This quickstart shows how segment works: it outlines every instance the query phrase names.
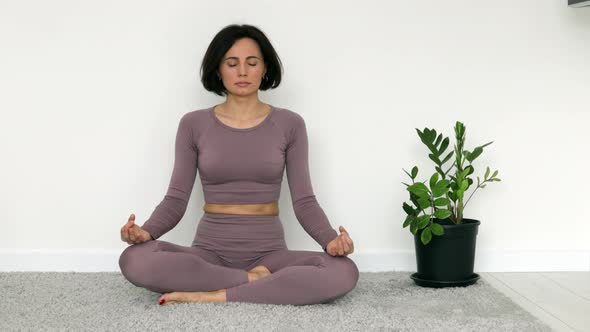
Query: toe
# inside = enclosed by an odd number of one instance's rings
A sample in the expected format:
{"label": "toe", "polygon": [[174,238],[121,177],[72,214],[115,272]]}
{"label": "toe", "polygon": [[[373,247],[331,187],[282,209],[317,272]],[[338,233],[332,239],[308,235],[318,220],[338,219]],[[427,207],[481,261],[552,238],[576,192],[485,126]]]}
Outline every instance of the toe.
{"label": "toe", "polygon": [[158,300],[159,304],[162,305],[166,303],[167,302],[168,302],[167,294],[163,294]]}

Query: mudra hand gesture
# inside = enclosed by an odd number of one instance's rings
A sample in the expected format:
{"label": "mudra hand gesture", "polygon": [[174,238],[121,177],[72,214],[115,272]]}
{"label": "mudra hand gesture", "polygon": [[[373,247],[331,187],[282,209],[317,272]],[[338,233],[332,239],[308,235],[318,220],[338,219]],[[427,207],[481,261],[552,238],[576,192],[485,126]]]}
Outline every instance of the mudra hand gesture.
{"label": "mudra hand gesture", "polygon": [[348,233],[343,226],[340,226],[339,229],[341,233],[339,236],[327,244],[326,248],[326,252],[333,256],[345,256],[354,252],[354,247],[353,242]]}
{"label": "mudra hand gesture", "polygon": [[135,215],[131,214],[129,218],[127,223],[121,228],[121,237],[122,241],[126,242],[129,244],[137,244],[152,240],[151,236],[148,232],[144,230],[139,226],[134,224],[135,219]]}

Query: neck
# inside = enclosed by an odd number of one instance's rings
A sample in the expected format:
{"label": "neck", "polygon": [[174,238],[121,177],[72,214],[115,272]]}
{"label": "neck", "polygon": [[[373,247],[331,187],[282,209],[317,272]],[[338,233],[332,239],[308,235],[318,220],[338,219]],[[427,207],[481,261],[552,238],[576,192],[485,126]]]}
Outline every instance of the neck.
{"label": "neck", "polygon": [[258,116],[263,112],[266,112],[266,104],[262,103],[256,96],[252,97],[239,97],[229,95],[224,103],[221,104],[223,109],[224,113],[233,118],[239,120],[246,120],[254,118]]}

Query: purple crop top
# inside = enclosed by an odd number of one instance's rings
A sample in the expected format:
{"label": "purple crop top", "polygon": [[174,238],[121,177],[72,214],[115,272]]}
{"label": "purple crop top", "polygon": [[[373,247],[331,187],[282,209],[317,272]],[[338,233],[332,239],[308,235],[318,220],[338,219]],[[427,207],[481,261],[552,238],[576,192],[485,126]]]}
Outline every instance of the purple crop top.
{"label": "purple crop top", "polygon": [[165,196],[142,227],[156,240],[177,225],[185,213],[198,168],[206,203],[231,204],[254,204],[278,201],[285,167],[295,216],[306,232],[325,250],[326,245],[338,236],[316,199],[312,187],[308,164],[308,142],[305,122],[302,116],[290,110],[271,106],[271,111],[263,121],[254,127],[246,128],[234,128],[223,123],[213,112],[214,107],[187,112],[180,120],[176,136],[174,165],[168,189]]}

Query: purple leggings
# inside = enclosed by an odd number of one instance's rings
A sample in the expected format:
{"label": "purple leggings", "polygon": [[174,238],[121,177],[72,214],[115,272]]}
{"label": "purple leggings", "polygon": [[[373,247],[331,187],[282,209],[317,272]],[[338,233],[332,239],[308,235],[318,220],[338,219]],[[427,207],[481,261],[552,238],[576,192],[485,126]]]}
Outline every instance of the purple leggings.
{"label": "purple leggings", "polygon": [[[291,304],[295,305],[327,303],[345,295],[356,286],[359,276],[358,268],[352,260],[345,256],[332,256],[322,251],[310,251],[288,250],[284,237],[284,230],[279,216],[218,214],[204,213],[200,221],[191,247],[182,246],[159,240],[154,240],[128,246],[120,256],[119,263],[122,273],[132,284],[160,293],[179,291],[207,291],[226,289],[226,301],[275,304]],[[248,271],[258,265],[263,265],[271,271],[272,275],[250,282],[248,280]]]}

